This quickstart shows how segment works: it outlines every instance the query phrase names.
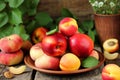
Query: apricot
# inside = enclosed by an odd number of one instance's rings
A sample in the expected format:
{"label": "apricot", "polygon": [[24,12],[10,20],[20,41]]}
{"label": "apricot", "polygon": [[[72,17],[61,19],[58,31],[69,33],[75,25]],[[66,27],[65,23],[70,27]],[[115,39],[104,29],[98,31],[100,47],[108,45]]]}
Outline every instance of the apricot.
{"label": "apricot", "polygon": [[71,53],[67,53],[61,57],[59,66],[61,67],[59,68],[63,71],[71,71],[78,70],[80,68],[81,62],[79,58],[74,54]]}
{"label": "apricot", "polygon": [[113,38],[109,39],[107,39],[103,44],[103,49],[109,52],[114,52],[118,50],[119,48],[119,44],[117,39]]}

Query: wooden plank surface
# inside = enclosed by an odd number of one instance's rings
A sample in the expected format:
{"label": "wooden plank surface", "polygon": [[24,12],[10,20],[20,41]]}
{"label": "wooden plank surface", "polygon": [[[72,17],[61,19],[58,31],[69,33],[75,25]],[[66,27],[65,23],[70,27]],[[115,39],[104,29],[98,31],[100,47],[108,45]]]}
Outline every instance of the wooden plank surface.
{"label": "wooden plank surface", "polygon": [[101,75],[101,71],[103,66],[101,66],[101,67],[92,71],[84,73],[81,73],[73,75],[54,75],[42,73],[38,71],[37,72],[35,76],[35,80],[102,80]]}
{"label": "wooden plank surface", "polygon": [[27,68],[25,72],[21,74],[17,75],[14,75],[14,77],[10,79],[5,78],[3,74],[4,74],[4,72],[8,70],[8,66],[0,65],[0,80],[33,80],[33,75],[32,77],[33,73],[33,69],[32,69],[28,67]]}

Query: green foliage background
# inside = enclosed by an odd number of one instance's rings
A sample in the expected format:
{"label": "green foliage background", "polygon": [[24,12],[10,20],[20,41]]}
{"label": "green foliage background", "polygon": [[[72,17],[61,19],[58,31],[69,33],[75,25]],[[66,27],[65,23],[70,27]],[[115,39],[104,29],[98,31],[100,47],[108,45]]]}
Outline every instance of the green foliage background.
{"label": "green foliage background", "polygon": [[[29,39],[31,34],[34,29],[38,27],[43,26],[49,29],[50,31],[47,33],[50,34],[57,31],[58,29],[58,25],[59,21],[65,17],[71,17],[77,20],[78,22],[78,18],[69,11],[68,9],[64,8],[61,10],[61,14],[58,18],[54,19],[46,12],[37,12],[37,7],[40,1],[41,0],[1,0],[0,3],[0,38],[1,38],[8,35],[15,33],[18,34],[25,40]],[[95,41],[96,35],[96,31],[94,27],[94,21],[92,20],[88,20],[84,21],[80,23],[78,23],[79,25],[79,32],[84,33],[88,35]]]}

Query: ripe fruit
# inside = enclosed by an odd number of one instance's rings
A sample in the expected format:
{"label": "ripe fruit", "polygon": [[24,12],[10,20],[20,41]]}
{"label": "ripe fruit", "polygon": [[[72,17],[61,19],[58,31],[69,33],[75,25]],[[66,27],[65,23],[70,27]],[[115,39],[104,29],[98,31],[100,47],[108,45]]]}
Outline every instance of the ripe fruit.
{"label": "ripe fruit", "polygon": [[43,55],[37,59],[35,61],[35,65],[37,68],[44,69],[50,69],[55,70],[59,69],[59,58],[51,56],[49,56],[45,54]]}
{"label": "ripe fruit", "polygon": [[30,55],[31,59],[35,61],[35,60],[44,54],[44,53],[41,47],[41,43],[37,43],[31,47],[30,50]]}
{"label": "ripe fruit", "polygon": [[65,53],[67,46],[67,42],[65,36],[64,36],[60,33],[55,33],[55,34],[47,36],[44,38],[43,37],[42,44],[42,48],[45,54],[49,55],[50,56],[61,56]]}
{"label": "ripe fruit", "polygon": [[17,50],[19,51],[8,53],[10,52],[6,53],[8,52],[2,52],[1,50],[0,55],[0,64],[8,65],[12,65],[19,64],[23,59],[24,55],[22,50]]}
{"label": "ripe fruit", "polygon": [[104,57],[109,60],[113,60],[117,58],[119,55],[119,53],[117,52],[112,53],[105,51],[104,52]]}
{"label": "ripe fruit", "polygon": [[74,19],[69,17],[65,17],[67,18],[64,18],[60,21],[59,26],[59,31],[66,36],[71,36],[77,32],[78,28],[77,21]]}
{"label": "ripe fruit", "polygon": [[23,43],[23,39],[18,35],[16,34],[12,34],[12,35],[4,37],[0,39],[0,50],[4,51],[5,52],[13,52],[17,51],[21,48]]}
{"label": "ripe fruit", "polygon": [[97,51],[96,50],[92,50],[90,55],[88,56],[91,56],[97,59],[98,61],[99,59],[99,55]]}
{"label": "ripe fruit", "polygon": [[72,53],[67,53],[61,57],[59,66],[61,67],[59,68],[63,71],[71,71],[78,70],[80,68],[81,62],[79,58],[75,55]]}
{"label": "ripe fruit", "polygon": [[31,38],[33,43],[37,43],[42,41],[42,40],[46,35],[47,29],[43,27],[39,27],[33,31]]}
{"label": "ripe fruit", "polygon": [[19,74],[23,73],[26,69],[26,66],[24,65],[22,65],[18,67],[12,67],[14,66],[9,67],[9,71],[14,74]]}
{"label": "ripe fruit", "polygon": [[120,67],[118,65],[114,64],[108,64],[103,68],[102,73],[102,80],[120,80]]}
{"label": "ripe fruit", "polygon": [[92,39],[87,35],[85,34],[77,33],[75,34],[69,38],[69,43],[71,52],[78,56],[78,57],[83,58],[88,57],[91,53],[91,52],[94,48],[94,43]]}
{"label": "ripe fruit", "polygon": [[104,50],[110,52],[114,52],[118,50],[119,48],[119,44],[117,39],[111,38],[112,39],[107,39],[103,44],[103,46]]}

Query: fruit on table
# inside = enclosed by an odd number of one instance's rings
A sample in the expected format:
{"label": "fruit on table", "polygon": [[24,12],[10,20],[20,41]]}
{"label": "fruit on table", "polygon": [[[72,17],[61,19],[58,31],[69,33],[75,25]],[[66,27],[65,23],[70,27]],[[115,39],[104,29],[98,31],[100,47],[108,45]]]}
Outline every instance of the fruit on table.
{"label": "fruit on table", "polygon": [[102,80],[120,80],[120,67],[116,64],[108,64],[103,68],[102,73]]}
{"label": "fruit on table", "polygon": [[50,56],[61,56],[65,53],[67,46],[67,41],[65,36],[60,33],[55,33],[55,34],[44,37],[42,41],[42,48],[45,54],[49,55]]}
{"label": "fruit on table", "polygon": [[14,74],[20,74],[24,72],[25,72],[26,68],[26,65],[22,65],[18,67],[12,67],[14,66],[9,67],[9,71]]}
{"label": "fruit on table", "polygon": [[106,51],[110,52],[114,52],[118,50],[119,48],[119,44],[117,39],[113,38],[109,39],[107,39],[103,44],[103,49]]}
{"label": "fruit on table", "polygon": [[44,54],[44,53],[41,47],[41,43],[37,43],[31,47],[30,50],[30,55],[31,59],[35,61],[35,60]]}
{"label": "fruit on table", "polygon": [[74,18],[66,17],[67,18],[63,18],[59,23],[59,31],[65,35],[66,36],[71,36],[77,32],[78,30],[78,26],[77,22]]}
{"label": "fruit on table", "polygon": [[92,50],[90,55],[89,56],[95,57],[98,61],[99,59],[99,54],[96,50]]}
{"label": "fruit on table", "polygon": [[35,65],[37,68],[44,69],[50,69],[55,70],[59,69],[59,58],[51,56],[49,56],[45,54],[43,55],[37,59],[35,61]]}
{"label": "fruit on table", "polygon": [[33,32],[31,37],[32,41],[34,44],[42,41],[42,40],[46,35],[47,29],[43,27],[39,27],[37,28],[33,31]]}
{"label": "fruit on table", "polygon": [[79,69],[81,65],[81,61],[80,60],[75,54],[71,53],[67,53],[65,54],[61,57],[59,66],[62,71],[71,71],[78,70]]}
{"label": "fruit on table", "polygon": [[106,51],[104,51],[104,57],[109,60],[113,60],[117,58],[118,58],[119,54],[118,52],[111,53]]}
{"label": "fruit on table", "polygon": [[18,35],[17,34],[13,34],[8,36],[7,36],[0,39],[0,50],[4,51],[5,52],[13,52],[17,51],[21,48],[23,43],[23,39]]}
{"label": "fruit on table", "polygon": [[22,50],[19,50],[15,52],[5,52],[1,51],[0,54],[0,64],[9,65],[14,65],[20,63],[23,59],[24,55]]}
{"label": "fruit on table", "polygon": [[88,57],[91,53],[91,52],[94,48],[94,42],[93,41],[88,35],[80,33],[77,33],[75,34],[69,38],[69,44],[71,52],[78,56],[78,57],[83,58]]}

